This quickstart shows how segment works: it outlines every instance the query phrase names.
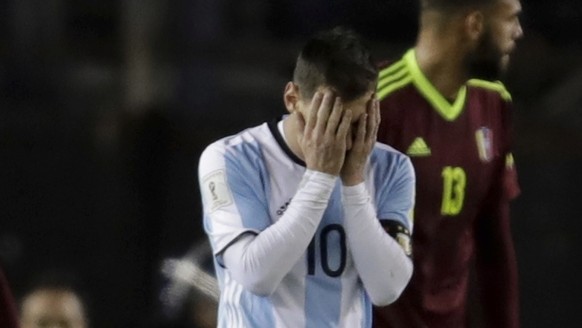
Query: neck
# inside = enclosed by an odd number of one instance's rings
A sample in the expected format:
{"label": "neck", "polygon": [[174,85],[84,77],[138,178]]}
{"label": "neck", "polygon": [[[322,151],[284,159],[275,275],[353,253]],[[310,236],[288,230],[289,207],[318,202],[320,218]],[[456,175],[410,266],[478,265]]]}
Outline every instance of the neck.
{"label": "neck", "polygon": [[455,26],[447,26],[421,28],[415,48],[416,52],[416,59],[422,72],[438,91],[447,99],[455,99],[460,89],[466,82],[469,76],[464,62],[464,46],[454,30]]}
{"label": "neck", "polygon": [[300,126],[297,114],[293,113],[285,117],[283,121],[283,129],[284,137],[286,141],[287,145],[294,154],[301,159],[304,160],[304,157],[298,142],[297,137],[299,134],[299,126]]}

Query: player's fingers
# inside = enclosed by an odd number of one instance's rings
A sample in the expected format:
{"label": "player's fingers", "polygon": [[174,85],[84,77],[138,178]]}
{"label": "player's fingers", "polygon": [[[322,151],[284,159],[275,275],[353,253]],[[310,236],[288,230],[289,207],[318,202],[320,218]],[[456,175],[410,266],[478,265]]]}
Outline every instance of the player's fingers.
{"label": "player's fingers", "polygon": [[363,113],[360,117],[358,121],[358,125],[355,138],[355,145],[363,145],[366,141],[366,133],[368,129],[368,123],[370,116],[368,113]]}
{"label": "player's fingers", "polygon": [[348,110],[343,111],[341,121],[337,129],[336,140],[338,140],[345,141],[351,125],[352,116],[352,112],[350,109],[346,109]]}
{"label": "player's fingers", "polygon": [[323,95],[321,92],[317,91],[314,95],[311,101],[309,111],[307,115],[307,119],[305,122],[307,128],[311,130],[315,128],[317,121],[317,119],[318,111],[321,105],[323,99]]}
{"label": "player's fingers", "polygon": [[338,127],[343,116],[343,103],[340,97],[335,97],[335,101],[327,122],[326,133],[329,136],[335,136],[338,131]]}
{"label": "player's fingers", "polygon": [[305,119],[302,114],[298,111],[294,112],[297,116],[297,120],[296,120],[298,135],[297,134],[297,139],[301,145],[301,140],[303,140],[304,139],[305,129],[306,124]]}
{"label": "player's fingers", "polygon": [[368,135],[366,137],[369,142],[374,143],[376,140],[380,121],[379,100],[375,97],[370,101],[370,105],[367,131]]}
{"label": "player's fingers", "polygon": [[335,98],[333,94],[330,90],[325,90],[324,95],[318,110],[316,127],[315,127],[319,134],[324,134],[326,130],[326,126],[328,125],[328,119],[333,106]]}

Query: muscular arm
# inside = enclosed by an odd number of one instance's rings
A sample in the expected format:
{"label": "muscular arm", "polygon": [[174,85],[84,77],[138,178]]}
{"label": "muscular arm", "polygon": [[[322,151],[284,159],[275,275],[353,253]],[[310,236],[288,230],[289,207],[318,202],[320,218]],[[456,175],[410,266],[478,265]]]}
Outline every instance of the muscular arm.
{"label": "muscular arm", "polygon": [[345,219],[344,223],[347,237],[354,262],[364,286],[374,305],[385,306],[395,301],[402,292],[410,280],[413,269],[412,263],[398,243],[390,236],[386,232],[376,217],[376,213],[363,183],[350,187],[344,187],[343,192],[344,201]]}

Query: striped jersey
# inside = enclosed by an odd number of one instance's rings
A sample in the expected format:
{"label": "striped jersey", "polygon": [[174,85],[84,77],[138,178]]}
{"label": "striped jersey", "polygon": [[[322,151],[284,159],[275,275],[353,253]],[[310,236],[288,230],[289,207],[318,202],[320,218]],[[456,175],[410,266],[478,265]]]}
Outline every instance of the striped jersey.
{"label": "striped jersey", "polygon": [[[341,204],[341,180],[338,180],[314,237],[304,254],[283,279],[272,295],[265,297],[258,296],[246,290],[232,278],[228,269],[221,265],[219,254],[245,232],[259,233],[278,220],[285,212],[297,190],[306,168],[305,163],[295,156],[285,143],[282,131],[282,121],[261,124],[215,142],[206,148],[201,157],[199,165],[199,179],[204,211],[204,228],[210,240],[215,256],[215,269],[221,292],[218,315],[219,327],[226,328],[249,327],[311,327],[315,328],[336,327],[371,327],[371,302],[360,281],[352,260],[343,229],[343,208]],[[414,173],[408,157],[386,145],[376,144],[366,168],[366,186],[376,209],[378,217],[397,221],[410,230],[414,191]],[[411,181],[404,184],[408,190],[396,192],[396,185],[403,181]]]}
{"label": "striped jersey", "polygon": [[470,79],[460,90],[455,100],[451,102],[443,97],[423,74],[416,61],[414,50],[410,50],[401,59],[382,69],[379,74],[378,95],[380,103],[382,121],[378,132],[378,141],[383,142],[410,156],[414,166],[418,185],[415,206],[415,229],[412,240],[414,271],[411,281],[399,299],[389,306],[375,310],[376,327],[406,328],[427,327],[465,327],[470,264],[474,257],[479,224],[479,219],[489,219],[499,204],[516,196],[519,190],[510,150],[511,96],[501,83]]}

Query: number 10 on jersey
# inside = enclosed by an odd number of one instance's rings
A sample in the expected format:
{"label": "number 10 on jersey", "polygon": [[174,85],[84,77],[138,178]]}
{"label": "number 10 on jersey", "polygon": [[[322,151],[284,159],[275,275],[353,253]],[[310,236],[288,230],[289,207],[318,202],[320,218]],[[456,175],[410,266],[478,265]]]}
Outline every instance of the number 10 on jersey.
{"label": "number 10 on jersey", "polygon": [[[322,271],[328,276],[333,277],[337,277],[341,275],[345,269],[347,252],[345,231],[340,224],[331,224],[325,226],[320,233],[315,235],[308,247],[307,252],[307,269],[308,275],[315,275],[316,271],[316,255],[320,256],[319,261]],[[315,248],[319,248],[319,253],[318,255]]]}

